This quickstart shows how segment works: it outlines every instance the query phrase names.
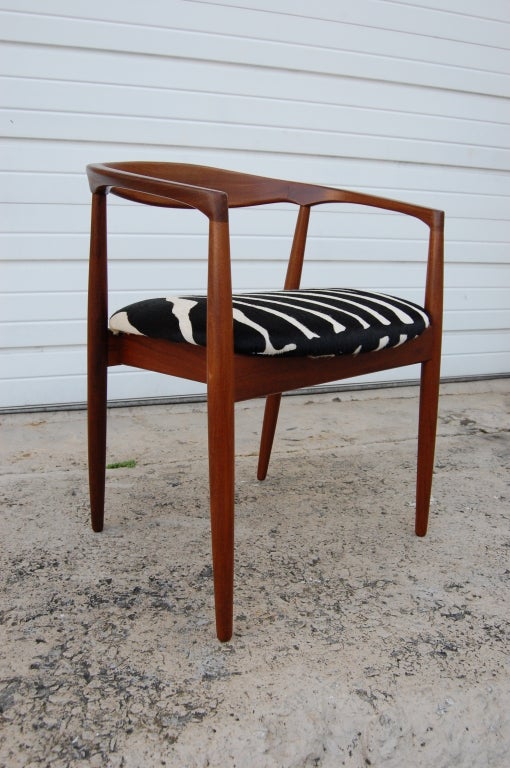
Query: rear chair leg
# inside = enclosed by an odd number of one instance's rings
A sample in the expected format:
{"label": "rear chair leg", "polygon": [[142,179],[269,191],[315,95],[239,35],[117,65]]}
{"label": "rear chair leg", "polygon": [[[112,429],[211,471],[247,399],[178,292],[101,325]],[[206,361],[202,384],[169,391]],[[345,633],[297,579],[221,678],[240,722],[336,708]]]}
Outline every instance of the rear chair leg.
{"label": "rear chair leg", "polygon": [[89,371],[88,384],[88,456],[91,520],[93,531],[98,532],[103,530],[104,516],[106,453],[107,395],[107,370],[106,365],[92,365]]}
{"label": "rear chair leg", "polygon": [[265,480],[267,473],[277,424],[282,394],[274,394],[267,396],[266,401],[265,410],[261,437],[257,475],[258,480]]}

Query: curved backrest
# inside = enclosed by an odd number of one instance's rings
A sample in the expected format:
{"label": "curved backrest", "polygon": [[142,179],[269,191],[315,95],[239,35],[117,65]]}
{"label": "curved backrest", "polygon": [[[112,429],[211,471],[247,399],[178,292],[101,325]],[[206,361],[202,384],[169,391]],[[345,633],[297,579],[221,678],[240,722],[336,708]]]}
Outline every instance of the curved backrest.
{"label": "curved backrest", "polygon": [[[225,207],[231,208],[285,202],[307,207],[328,202],[360,204],[403,213],[419,218],[429,226],[439,226],[440,212],[412,204],[348,190],[279,179],[199,165],[148,161],[127,161],[90,165],[86,167],[92,192],[106,188],[114,194],[133,201],[155,206],[178,208],[195,207],[211,214],[211,201],[214,197],[217,204],[222,196]],[[179,186],[179,194],[172,196],[172,185]]]}

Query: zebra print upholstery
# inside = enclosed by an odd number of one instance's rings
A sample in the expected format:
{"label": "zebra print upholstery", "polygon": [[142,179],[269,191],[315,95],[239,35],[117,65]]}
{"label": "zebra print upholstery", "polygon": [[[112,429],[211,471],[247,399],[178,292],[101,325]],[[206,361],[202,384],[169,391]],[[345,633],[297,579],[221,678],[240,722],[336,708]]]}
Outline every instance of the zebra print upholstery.
{"label": "zebra print upholstery", "polygon": [[[248,355],[308,357],[330,356],[365,352],[398,346],[420,335],[429,325],[429,317],[423,308],[411,302],[381,293],[351,289],[302,289],[233,295],[234,349],[236,353]],[[115,333],[127,333],[205,346],[207,298],[203,296],[170,297],[141,300],[116,312],[110,319],[110,329]]]}

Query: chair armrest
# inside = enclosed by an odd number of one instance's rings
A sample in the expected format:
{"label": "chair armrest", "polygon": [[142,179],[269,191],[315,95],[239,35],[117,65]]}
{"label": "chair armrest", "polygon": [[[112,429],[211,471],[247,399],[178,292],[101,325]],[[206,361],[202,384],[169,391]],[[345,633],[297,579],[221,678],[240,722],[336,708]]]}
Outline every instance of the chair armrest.
{"label": "chair armrest", "polygon": [[93,193],[107,193],[111,190],[129,190],[140,195],[128,196],[135,201],[156,204],[164,204],[195,208],[203,213],[212,220],[219,221],[228,221],[228,198],[225,192],[218,190],[210,189],[191,184],[168,180],[129,171],[107,164],[92,164],[87,166],[87,174],[90,188]]}
{"label": "chair armrest", "polygon": [[361,193],[349,190],[337,188],[332,188],[316,187],[317,193],[316,199],[311,204],[313,205],[330,202],[347,203],[377,208],[407,215],[420,219],[429,226],[438,224],[444,212],[438,210],[389,198]]}

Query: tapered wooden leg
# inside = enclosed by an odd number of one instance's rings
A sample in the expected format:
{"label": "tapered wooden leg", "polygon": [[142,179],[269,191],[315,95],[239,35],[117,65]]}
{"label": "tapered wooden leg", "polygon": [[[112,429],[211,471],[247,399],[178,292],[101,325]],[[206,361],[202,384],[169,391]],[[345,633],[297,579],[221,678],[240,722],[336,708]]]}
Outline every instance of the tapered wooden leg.
{"label": "tapered wooden leg", "polygon": [[208,301],[207,316],[207,378],[210,503],[214,587],[217,637],[221,641],[227,641],[232,637],[233,623],[234,552],[234,379],[232,302],[224,300],[231,292],[228,210],[220,207],[215,218],[210,220],[209,233]]}
{"label": "tapered wooden leg", "polygon": [[209,397],[208,409],[210,493],[210,505],[216,627],[218,640],[225,642],[231,638],[233,630],[234,555],[234,412],[233,401],[230,405],[220,398]]}
{"label": "tapered wooden leg", "polygon": [[91,518],[93,531],[100,532],[103,528],[105,488],[106,442],[107,365],[108,353],[107,304],[106,229],[106,195],[94,194],[92,198],[92,211],[88,301],[88,328],[87,347],[88,369],[88,447]]}
{"label": "tapered wooden leg", "polygon": [[[300,285],[310,212],[310,207],[302,205],[299,210],[285,282],[284,289],[297,289]],[[264,480],[267,474],[281,401],[281,393],[275,393],[266,398],[265,410],[261,437],[257,475],[258,480]]]}
{"label": "tapered wooden leg", "polygon": [[95,532],[102,532],[104,519],[105,483],[106,453],[106,416],[107,394],[107,367],[92,363],[89,367],[88,384],[88,452],[91,519],[92,527]]}
{"label": "tapered wooden leg", "polygon": [[439,371],[439,360],[432,360],[422,363],[419,420],[417,475],[415,533],[419,536],[425,536],[427,531],[431,493],[433,474],[438,408],[439,386],[440,382]]}
{"label": "tapered wooden leg", "polygon": [[279,411],[282,394],[274,394],[267,396],[266,401],[265,410],[260,445],[257,478],[260,480],[265,480],[267,474]]}

